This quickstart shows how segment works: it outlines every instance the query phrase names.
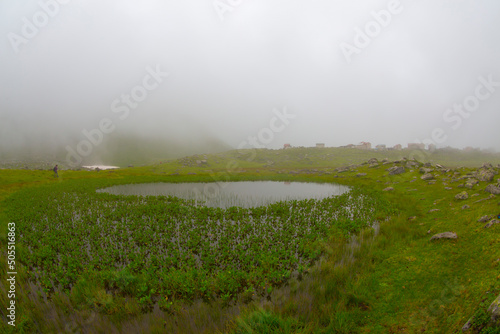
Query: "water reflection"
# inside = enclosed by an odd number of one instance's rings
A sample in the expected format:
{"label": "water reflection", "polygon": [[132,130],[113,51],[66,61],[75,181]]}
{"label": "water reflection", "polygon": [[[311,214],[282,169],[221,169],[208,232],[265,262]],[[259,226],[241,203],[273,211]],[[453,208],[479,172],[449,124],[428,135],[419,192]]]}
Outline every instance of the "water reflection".
{"label": "water reflection", "polygon": [[208,183],[159,183],[137,184],[121,185],[99,190],[97,192],[105,192],[117,195],[135,195],[146,196],[150,195],[159,196],[174,196],[189,200],[194,200],[197,205],[203,205],[211,207],[218,207],[225,208],[233,206],[243,207],[247,208],[261,206],[280,201],[288,200],[319,199],[340,195],[349,190],[348,187],[336,184],[326,183],[322,183],[259,181],[252,182],[230,182]]}

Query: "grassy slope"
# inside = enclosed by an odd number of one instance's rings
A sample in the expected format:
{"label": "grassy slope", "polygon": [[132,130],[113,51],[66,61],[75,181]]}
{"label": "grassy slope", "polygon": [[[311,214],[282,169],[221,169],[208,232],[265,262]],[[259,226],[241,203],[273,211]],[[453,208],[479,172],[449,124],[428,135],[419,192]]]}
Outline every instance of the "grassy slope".
{"label": "grassy slope", "polygon": [[[160,175],[176,173],[183,175],[191,173],[219,175],[215,179],[223,179],[230,173],[240,173],[271,177],[277,173],[288,174],[291,179],[314,180],[321,179],[347,184],[363,185],[380,191],[387,186],[395,187],[393,192],[384,192],[400,209],[401,215],[381,224],[380,233],[372,240],[368,232],[360,247],[351,251],[343,237],[335,237],[323,246],[328,255],[303,281],[291,283],[289,287],[274,292],[273,302],[262,301],[246,308],[239,320],[230,322],[225,328],[237,332],[261,332],[275,328],[284,333],[332,332],[411,333],[425,330],[430,333],[455,333],[479,307],[482,301],[486,303],[499,293],[500,225],[486,229],[476,220],[484,214],[500,214],[499,197],[474,203],[489,196],[481,190],[487,185],[483,182],[473,190],[468,190],[469,194],[480,194],[463,201],[454,200],[454,195],[464,189],[446,179],[452,176],[438,173],[437,183],[431,185],[421,179],[417,170],[389,178],[385,169],[391,165],[370,168],[365,165],[344,173],[334,173],[334,167],[360,163],[372,157],[398,159],[407,152],[368,152],[356,150],[328,149],[296,149],[288,150],[259,150],[254,158],[249,150],[241,153],[235,151],[208,156],[208,164],[198,167],[196,162],[201,156],[140,168],[126,169],[114,172],[84,172],[62,171],[60,179],[53,179],[50,171],[0,171],[0,201],[21,187],[78,178],[131,178],[138,175]],[[447,165],[477,165],[489,157],[459,154],[436,154],[432,160]],[[431,234],[452,230],[458,234],[458,240],[429,242]],[[6,217],[1,216],[1,248],[5,247]],[[355,260],[341,266],[335,264],[347,254],[352,254],[347,258]],[[6,266],[4,257],[0,260],[0,272],[4,277]],[[304,170],[301,175],[289,174],[292,170]],[[498,157],[489,156],[491,163],[499,163]],[[71,309],[68,303],[61,302],[59,307]],[[463,204],[469,204],[471,209],[461,210]],[[313,169],[330,173],[319,175]],[[150,329],[161,325],[151,322]],[[359,173],[368,173],[363,177],[355,177]],[[465,174],[469,169],[462,169],[460,174]],[[19,279],[24,279],[21,269]],[[429,213],[436,207],[439,211]],[[6,299],[2,291],[2,302]]]}

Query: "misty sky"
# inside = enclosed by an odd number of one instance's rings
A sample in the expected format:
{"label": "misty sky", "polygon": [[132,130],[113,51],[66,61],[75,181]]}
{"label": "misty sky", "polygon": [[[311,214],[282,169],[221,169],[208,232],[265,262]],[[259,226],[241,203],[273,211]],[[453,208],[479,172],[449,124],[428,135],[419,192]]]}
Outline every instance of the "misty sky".
{"label": "misty sky", "polygon": [[[500,2],[496,0],[442,0],[396,1],[355,0],[63,0],[18,1],[1,0],[0,8],[0,149],[42,138],[63,146],[69,137],[85,138],[81,131],[98,128],[102,119],[111,119],[115,132],[182,140],[210,134],[234,147],[266,128],[279,128],[265,146],[276,149],[287,143],[297,146],[311,146],[320,141],[334,147],[362,141],[391,145],[427,140],[437,128],[438,146],[500,148],[500,83],[500,56]],[[273,111],[285,109],[294,116],[284,128]],[[466,102],[473,111],[459,113],[448,109]],[[123,97],[134,91],[141,100],[124,102]],[[159,69],[158,81],[150,75]]]}

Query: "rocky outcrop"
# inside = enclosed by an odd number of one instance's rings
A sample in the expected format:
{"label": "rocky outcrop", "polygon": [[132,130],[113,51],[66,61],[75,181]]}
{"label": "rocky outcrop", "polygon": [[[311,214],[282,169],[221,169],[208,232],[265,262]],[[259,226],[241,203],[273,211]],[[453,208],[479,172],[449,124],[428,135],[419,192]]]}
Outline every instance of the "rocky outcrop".
{"label": "rocky outcrop", "polygon": [[463,191],[461,192],[456,195],[455,194],[455,199],[460,200],[465,200],[469,198],[469,196],[467,192],[465,191]]}

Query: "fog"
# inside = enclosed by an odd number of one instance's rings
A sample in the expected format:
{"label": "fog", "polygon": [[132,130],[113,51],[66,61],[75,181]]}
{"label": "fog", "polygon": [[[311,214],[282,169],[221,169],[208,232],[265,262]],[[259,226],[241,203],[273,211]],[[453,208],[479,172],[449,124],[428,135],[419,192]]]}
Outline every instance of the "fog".
{"label": "fog", "polygon": [[[468,146],[500,149],[500,25],[498,18],[500,3],[496,0],[351,1],[347,0],[201,0],[184,1],[162,0],[94,0],[51,0],[29,1],[1,0],[0,5],[0,117],[0,152],[18,152],[31,147],[31,152],[78,152],[92,155],[109,153],[109,142],[126,137],[133,141],[162,141],[178,154],[252,146],[279,148],[286,142],[294,146],[311,146],[320,142],[332,147],[362,142],[391,145],[416,142],[461,148]],[[84,140],[91,145],[77,147]]]}

